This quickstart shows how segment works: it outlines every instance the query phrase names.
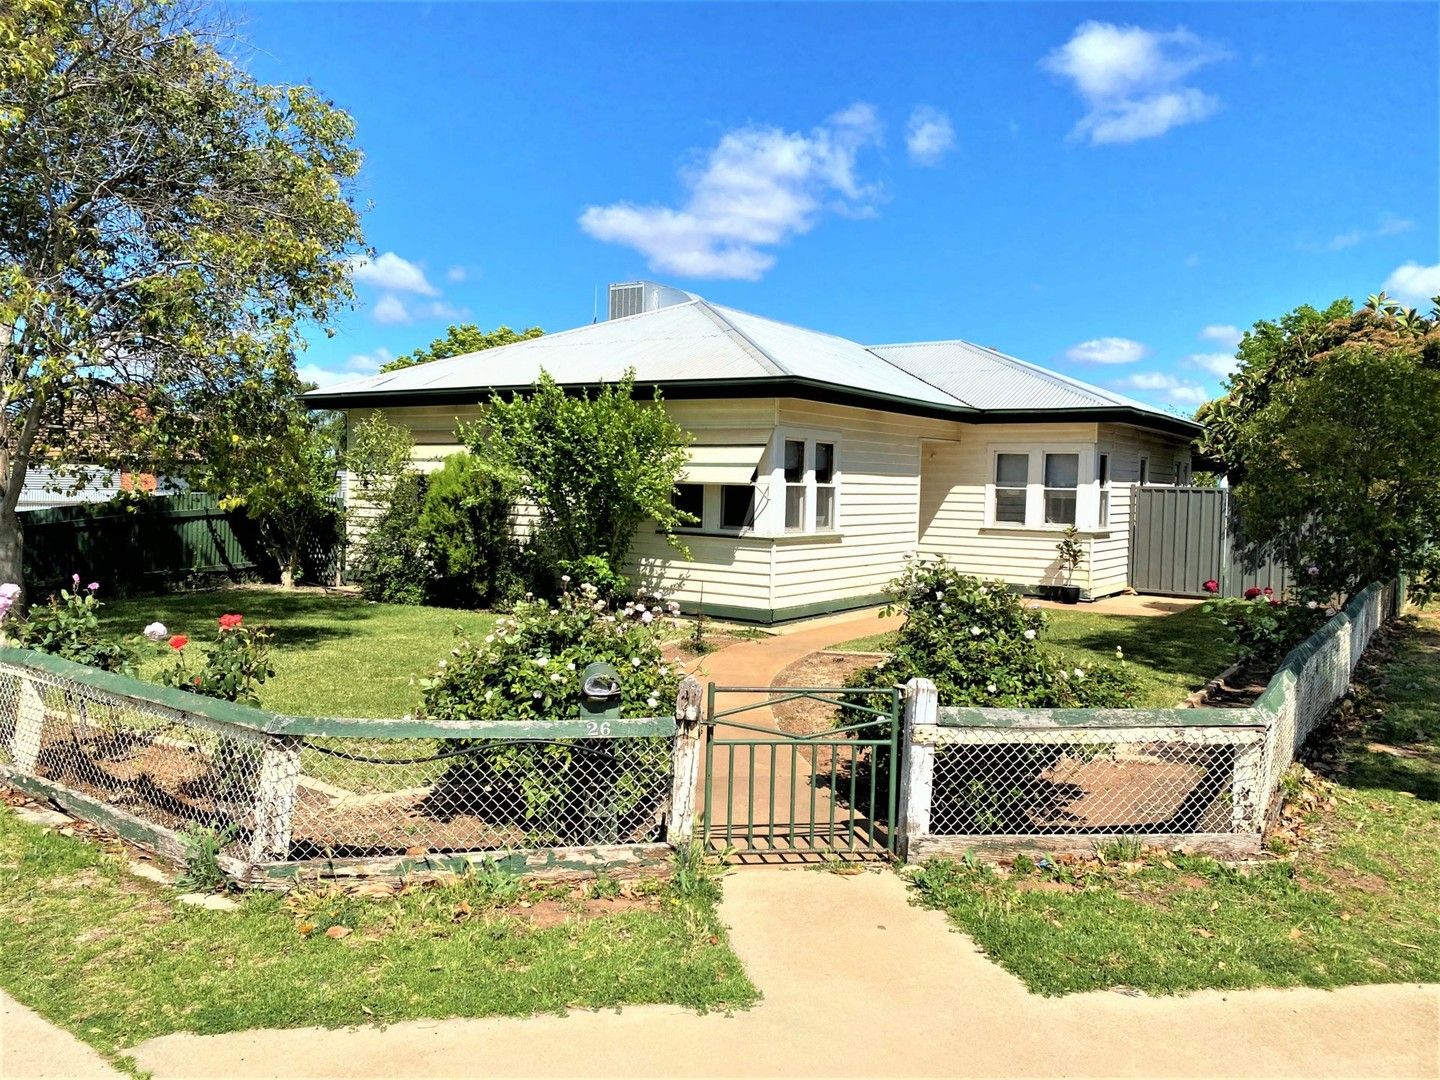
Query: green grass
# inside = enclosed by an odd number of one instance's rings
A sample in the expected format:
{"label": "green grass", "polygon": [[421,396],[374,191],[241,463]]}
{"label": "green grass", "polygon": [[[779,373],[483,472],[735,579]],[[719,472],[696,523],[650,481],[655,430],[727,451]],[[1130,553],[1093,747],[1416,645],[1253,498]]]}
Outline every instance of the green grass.
{"label": "green grass", "polygon": [[1263,986],[1315,986],[1440,980],[1440,756],[1440,622],[1409,626],[1396,651],[1372,674],[1353,708],[1341,709],[1344,738],[1320,753],[1333,781],[1298,773],[1291,777],[1285,817],[1270,844],[1287,857],[1238,869],[1207,858],[1152,854],[1129,862],[1081,860],[1002,873],[977,863],[937,861],[911,872],[920,902],[944,909],[989,955],[1040,993],[1057,994],[1123,985],[1157,993]]}
{"label": "green grass", "polygon": [[[414,887],[385,899],[335,894],[246,894],[235,912],[212,912],[176,902],[173,890],[131,876],[113,855],[95,844],[30,825],[0,809],[0,987],[110,1056],[151,1038],[178,1031],[210,1034],[265,1027],[340,1026],[424,1018],[508,1016],[643,1003],[668,1003],[701,1010],[749,1006],[758,996],[733,953],[710,899],[714,884],[701,881],[685,890],[651,881],[660,907],[570,919],[543,929],[527,924],[515,902],[543,900],[550,890],[526,890],[513,881],[480,874],[444,886]],[[341,940],[325,935],[332,925],[352,931]]]}
{"label": "green grass", "polygon": [[[1140,706],[1172,707],[1224,670],[1233,660],[1232,648],[1223,629],[1212,615],[1195,607],[1167,616],[1130,616],[1072,611],[1046,610],[1047,626],[1041,638],[1041,647],[1074,662],[1113,662],[1117,645],[1128,663],[1139,679],[1141,692]],[[838,651],[883,652],[893,648],[895,636],[893,632],[859,638],[833,647]]]}
{"label": "green grass", "polygon": [[101,611],[104,631],[139,643],[141,677],[151,678],[168,659],[169,648],[148,642],[138,634],[145,625],[158,619],[173,633],[185,633],[198,643],[213,641],[217,617],[231,611],[245,615],[247,624],[269,627],[274,633],[273,659],[277,674],[260,689],[262,706],[289,714],[394,718],[414,709],[419,699],[411,677],[428,673],[452,646],[457,627],[469,634],[485,634],[496,617],[483,612],[372,603],[349,595],[289,591],[272,588],[241,588],[217,591],[110,600]]}

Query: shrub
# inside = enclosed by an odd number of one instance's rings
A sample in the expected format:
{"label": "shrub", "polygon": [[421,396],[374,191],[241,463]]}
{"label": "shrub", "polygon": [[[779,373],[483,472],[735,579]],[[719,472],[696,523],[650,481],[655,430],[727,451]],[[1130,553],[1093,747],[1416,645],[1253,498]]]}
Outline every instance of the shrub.
{"label": "shrub", "polygon": [[890,660],[854,676],[851,686],[896,685],[917,677],[934,680],[942,706],[1047,707],[1126,707],[1134,702],[1139,687],[1124,665],[1069,665],[1037,648],[1046,621],[1040,609],[1029,607],[1005,585],[960,574],[941,561],[931,563],[915,562],[887,586],[887,612],[900,610],[906,617]]}
{"label": "shrub", "polygon": [[[562,594],[555,606],[542,599],[524,599],[481,642],[461,641],[431,676],[421,681],[424,718],[442,721],[563,721],[579,717],[582,673],[591,662],[608,662],[620,673],[622,717],[664,715],[673,708],[680,670],[662,659],[660,627],[672,607],[636,600],[617,610],[588,584]],[[477,813],[494,822],[498,813],[536,842],[561,843],[616,842],[657,812],[668,791],[669,745],[656,738],[520,743],[476,740],[468,745],[478,751],[456,759],[430,798],[428,811],[439,814]],[[597,796],[604,800],[603,813],[596,814]],[[597,794],[597,779],[606,789]]]}
{"label": "shrub", "polygon": [[[258,689],[274,672],[269,653],[270,635],[264,630],[244,626],[242,615],[227,614],[220,617],[215,642],[201,655],[199,666],[192,667],[185,650],[189,643],[188,637],[179,633],[168,638],[168,645],[174,654],[171,664],[160,671],[160,680],[164,685],[215,698],[255,706],[259,706]],[[159,636],[150,632],[147,626],[147,637]]]}
{"label": "shrub", "polygon": [[518,592],[518,548],[511,529],[514,506],[513,488],[506,478],[481,458],[465,451],[446,457],[440,470],[429,476],[415,528],[435,572],[427,590],[428,601],[457,606],[481,606]]}
{"label": "shrub", "polygon": [[381,602],[418,605],[424,603],[434,571],[419,525],[427,486],[425,477],[415,472],[404,472],[388,484],[386,507],[363,539],[354,569],[363,594],[368,599]]}
{"label": "shrub", "polygon": [[1241,597],[1214,597],[1204,603],[1204,609],[1215,614],[1231,635],[1236,645],[1236,655],[1240,662],[1257,664],[1273,670],[1291,650],[1311,636],[1336,611],[1314,597],[1293,601],[1276,596],[1272,588],[1251,588]]}
{"label": "shrub", "polygon": [[120,642],[102,635],[99,628],[98,613],[101,603],[97,598],[99,583],[91,582],[82,590],[80,586],[80,575],[72,575],[72,589],[62,589],[58,596],[52,595],[45,605],[31,606],[25,618],[8,619],[20,591],[19,586],[12,583],[0,586],[0,623],[4,624],[8,636],[20,646],[59,656],[72,661],[112,672],[133,673],[130,651]]}

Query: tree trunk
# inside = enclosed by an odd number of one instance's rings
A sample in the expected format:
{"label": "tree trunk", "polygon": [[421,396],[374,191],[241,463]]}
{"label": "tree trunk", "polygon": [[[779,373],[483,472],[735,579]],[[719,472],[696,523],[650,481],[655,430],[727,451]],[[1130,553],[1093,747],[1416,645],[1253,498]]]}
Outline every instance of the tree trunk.
{"label": "tree trunk", "polygon": [[298,568],[300,561],[301,553],[296,547],[287,550],[285,555],[280,564],[280,586],[289,589],[295,587]]}
{"label": "tree trunk", "polygon": [[[0,583],[14,583],[24,586],[23,567],[23,528],[19,517],[15,510],[7,507],[0,501]],[[17,598],[17,606],[24,601],[23,590],[21,596]]]}

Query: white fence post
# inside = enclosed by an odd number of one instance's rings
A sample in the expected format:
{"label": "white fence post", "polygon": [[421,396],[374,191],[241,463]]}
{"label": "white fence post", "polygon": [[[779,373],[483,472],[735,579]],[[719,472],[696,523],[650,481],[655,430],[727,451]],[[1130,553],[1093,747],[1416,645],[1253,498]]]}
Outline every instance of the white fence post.
{"label": "white fence post", "polygon": [[253,801],[253,827],[250,846],[250,860],[252,864],[288,858],[292,835],[292,826],[300,769],[301,743],[296,736],[265,736],[261,745],[258,778]]}
{"label": "white fence post", "polygon": [[701,740],[703,731],[701,711],[702,689],[698,679],[688,675],[682,682],[677,695],[675,713],[677,728],[672,754],[672,789],[666,837],[674,847],[689,844],[694,834],[696,797]]}
{"label": "white fence post", "polygon": [[19,675],[15,722],[10,745],[10,756],[15,768],[23,773],[33,775],[37,765],[42,742],[45,708],[42,694],[35,681],[23,675]]}
{"label": "white fence post", "polygon": [[938,692],[934,683],[929,679],[913,678],[905,685],[903,693],[903,726],[901,742],[903,767],[900,779],[897,837],[897,855],[908,860],[912,840],[929,835],[932,788],[936,741],[938,734]]}
{"label": "white fence post", "polygon": [[1231,831],[1238,834],[1258,833],[1263,830],[1268,806],[1269,786],[1266,782],[1265,758],[1266,754],[1267,730],[1255,732],[1256,737],[1235,747],[1232,769],[1231,798],[1232,808]]}

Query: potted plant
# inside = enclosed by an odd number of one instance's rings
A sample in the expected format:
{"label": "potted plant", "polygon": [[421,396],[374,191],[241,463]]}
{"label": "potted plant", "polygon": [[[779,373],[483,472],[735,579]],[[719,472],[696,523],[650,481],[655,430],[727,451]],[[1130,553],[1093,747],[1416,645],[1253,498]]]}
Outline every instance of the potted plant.
{"label": "potted plant", "polygon": [[1060,564],[1065,574],[1065,584],[1053,587],[1053,598],[1065,604],[1077,604],[1080,597],[1080,588],[1072,583],[1075,571],[1084,557],[1085,552],[1076,527],[1072,525],[1065,529],[1061,539],[1056,546]]}

